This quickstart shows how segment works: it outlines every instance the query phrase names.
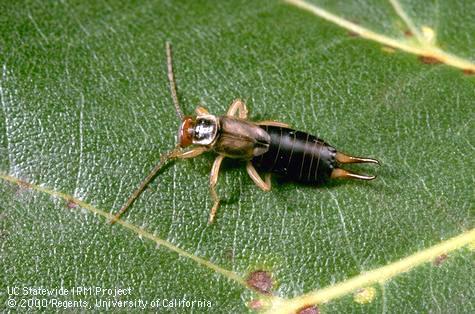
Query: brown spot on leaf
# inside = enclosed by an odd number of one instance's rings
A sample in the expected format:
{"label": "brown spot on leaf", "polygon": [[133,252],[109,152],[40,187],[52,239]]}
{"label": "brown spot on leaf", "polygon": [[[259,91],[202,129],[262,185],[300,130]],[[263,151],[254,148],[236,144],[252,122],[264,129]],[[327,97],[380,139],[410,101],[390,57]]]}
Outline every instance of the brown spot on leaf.
{"label": "brown spot on leaf", "polygon": [[465,75],[473,75],[475,74],[475,70],[469,69],[464,69],[463,72]]}
{"label": "brown spot on leaf", "polygon": [[298,310],[297,313],[300,314],[318,314],[319,312],[319,310],[317,306],[311,305],[312,306],[307,306]]}
{"label": "brown spot on leaf", "polygon": [[271,274],[265,271],[261,270],[258,270],[251,273],[250,274],[246,280],[248,285],[253,289],[261,293],[266,294],[270,294],[273,285],[272,280]]}
{"label": "brown spot on leaf", "polygon": [[405,36],[408,37],[412,37],[413,35],[413,34],[410,30],[406,30],[404,33]]}
{"label": "brown spot on leaf", "polygon": [[20,188],[29,189],[31,188],[31,184],[25,181],[18,181],[18,185]]}
{"label": "brown spot on leaf", "polygon": [[435,266],[440,266],[448,257],[448,255],[446,254],[442,254],[438,256],[434,259],[434,261],[433,262]]}
{"label": "brown spot on leaf", "polygon": [[67,207],[71,209],[78,207],[78,204],[72,200],[69,200],[67,204]]}
{"label": "brown spot on leaf", "polygon": [[26,197],[31,190],[32,185],[29,183],[25,181],[20,181],[20,180],[16,182],[16,186],[14,189],[16,198],[17,197]]}
{"label": "brown spot on leaf", "polygon": [[440,60],[435,57],[431,56],[420,56],[419,59],[422,62],[426,64],[438,64],[443,63]]}
{"label": "brown spot on leaf", "polygon": [[252,310],[257,311],[263,309],[264,304],[263,303],[261,300],[252,300],[248,303],[248,307]]}

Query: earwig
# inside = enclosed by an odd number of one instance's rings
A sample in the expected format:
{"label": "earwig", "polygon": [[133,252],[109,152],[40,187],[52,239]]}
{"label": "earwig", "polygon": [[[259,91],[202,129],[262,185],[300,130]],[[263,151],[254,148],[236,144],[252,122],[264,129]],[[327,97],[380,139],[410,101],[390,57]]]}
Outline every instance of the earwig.
{"label": "earwig", "polygon": [[[170,91],[177,116],[182,121],[178,131],[178,143],[175,148],[161,156],[160,161],[140,184],[112,219],[113,224],[126,211],[165,164],[172,159],[183,159],[196,157],[205,152],[212,151],[218,154],[211,169],[209,185],[213,204],[210,213],[208,223],[213,223],[220,201],[216,188],[221,163],[225,157],[243,160],[246,164],[247,173],[256,185],[264,191],[271,191],[271,174],[275,174],[298,182],[320,184],[336,178],[347,178],[365,180],[373,180],[375,176],[359,174],[340,168],[342,164],[359,163],[369,163],[380,164],[376,159],[351,156],[343,154],[324,141],[310,134],[295,130],[285,123],[270,120],[255,122],[247,120],[248,110],[244,102],[238,99],[234,100],[224,116],[216,116],[211,114],[202,106],[195,109],[196,116],[184,116],[179,106],[173,69],[171,45],[167,41],[166,46],[168,77]],[[258,170],[266,173],[263,181]],[[191,149],[184,150],[191,145]]]}

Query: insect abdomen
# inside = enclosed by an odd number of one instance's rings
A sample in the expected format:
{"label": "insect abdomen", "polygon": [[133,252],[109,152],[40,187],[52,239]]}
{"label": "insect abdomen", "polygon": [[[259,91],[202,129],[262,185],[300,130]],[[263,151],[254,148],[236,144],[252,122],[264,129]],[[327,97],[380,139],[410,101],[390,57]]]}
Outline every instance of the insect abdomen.
{"label": "insect abdomen", "polygon": [[328,180],[335,166],[336,149],[326,143],[322,140],[310,134],[287,128],[272,126],[260,126],[270,135],[271,139],[268,151],[261,155],[254,157],[252,160],[253,165],[258,169],[262,171],[275,173],[289,179],[306,183],[320,183]]}

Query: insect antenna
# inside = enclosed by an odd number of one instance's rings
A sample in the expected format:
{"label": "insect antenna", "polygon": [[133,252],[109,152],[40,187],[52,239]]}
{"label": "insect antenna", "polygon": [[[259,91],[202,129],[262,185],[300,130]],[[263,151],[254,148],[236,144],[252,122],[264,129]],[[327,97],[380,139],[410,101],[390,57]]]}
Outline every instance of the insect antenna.
{"label": "insect antenna", "polygon": [[[148,184],[155,176],[159,171],[169,160],[177,157],[181,151],[180,147],[178,144],[174,149],[160,156],[160,161],[140,184],[131,195],[126,202],[114,216],[110,221],[110,224],[114,224],[120,217],[132,204],[136,199],[143,191]],[[167,66],[167,71],[170,91],[177,116],[181,122],[184,118],[184,115],[179,105],[176,88],[176,84],[174,76],[172,58],[172,50],[170,42],[167,41],[166,44]]]}
{"label": "insect antenna", "polygon": [[184,118],[184,115],[179,105],[176,88],[176,84],[174,76],[172,58],[172,50],[170,42],[167,41],[166,44],[167,63],[168,75],[169,85],[171,94],[177,115],[181,122]]}
{"label": "insect antenna", "polygon": [[143,191],[148,184],[155,176],[162,167],[171,159],[175,159],[181,150],[178,144],[174,149],[160,156],[160,161],[140,184],[131,195],[126,202],[110,221],[110,224],[114,224],[120,217],[132,204],[135,200]]}

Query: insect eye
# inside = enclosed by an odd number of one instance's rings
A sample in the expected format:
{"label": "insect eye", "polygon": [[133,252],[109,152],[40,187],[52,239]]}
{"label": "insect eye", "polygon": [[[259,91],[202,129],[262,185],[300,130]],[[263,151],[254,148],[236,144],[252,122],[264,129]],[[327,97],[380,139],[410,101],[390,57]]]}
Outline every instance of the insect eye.
{"label": "insect eye", "polygon": [[192,144],[192,139],[194,131],[194,125],[195,123],[192,117],[186,116],[183,120],[183,121],[179,129],[178,136],[178,140],[180,147],[184,148]]}

